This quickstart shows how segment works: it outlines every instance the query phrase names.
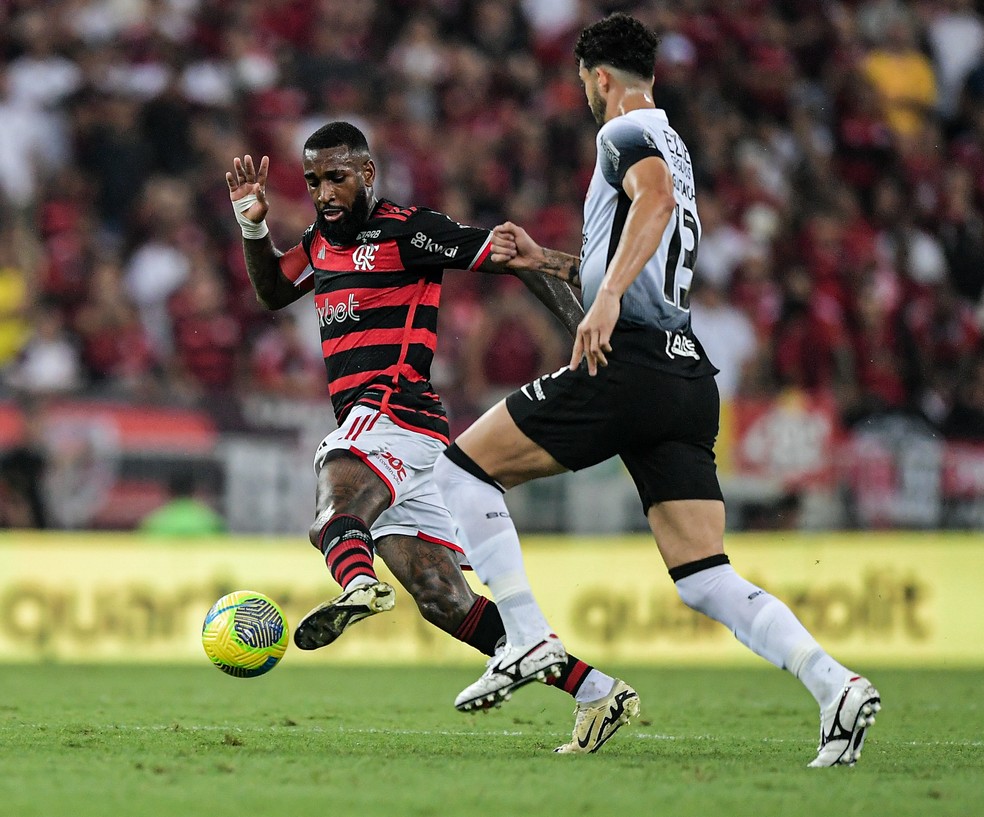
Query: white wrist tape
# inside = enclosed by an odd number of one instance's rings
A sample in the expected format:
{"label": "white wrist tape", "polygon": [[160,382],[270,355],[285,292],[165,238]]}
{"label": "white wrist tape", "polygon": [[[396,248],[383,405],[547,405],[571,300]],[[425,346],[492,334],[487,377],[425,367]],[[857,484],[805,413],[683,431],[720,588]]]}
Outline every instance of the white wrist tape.
{"label": "white wrist tape", "polygon": [[243,198],[232,203],[236,217],[241,229],[243,237],[249,239],[260,239],[266,236],[269,232],[265,219],[257,223],[247,218],[244,214],[257,200],[256,195],[251,194]]}

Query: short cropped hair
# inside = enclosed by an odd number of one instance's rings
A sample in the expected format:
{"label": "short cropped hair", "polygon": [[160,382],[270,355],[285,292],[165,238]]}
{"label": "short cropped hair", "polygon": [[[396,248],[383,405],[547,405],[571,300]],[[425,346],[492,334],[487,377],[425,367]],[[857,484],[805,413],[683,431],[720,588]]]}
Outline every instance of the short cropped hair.
{"label": "short cropped hair", "polygon": [[370,153],[367,139],[361,130],[348,122],[336,121],[326,124],[310,135],[304,143],[303,150],[319,150],[337,147],[345,146],[354,151]]}
{"label": "short cropped hair", "polygon": [[574,55],[589,70],[599,65],[604,64],[627,72],[644,79],[653,78],[656,53],[660,40],[658,36],[639,21],[628,15],[620,12],[612,14],[582,30],[575,45]]}

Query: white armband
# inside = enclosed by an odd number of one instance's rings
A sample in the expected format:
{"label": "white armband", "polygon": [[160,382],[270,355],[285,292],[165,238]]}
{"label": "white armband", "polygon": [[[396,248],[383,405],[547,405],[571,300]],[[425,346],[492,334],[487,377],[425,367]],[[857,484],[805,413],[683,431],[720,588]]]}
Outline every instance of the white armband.
{"label": "white armband", "polygon": [[256,195],[251,194],[241,199],[231,202],[244,238],[251,239],[260,239],[266,236],[269,232],[265,219],[257,223],[252,221],[243,214],[257,201]]}

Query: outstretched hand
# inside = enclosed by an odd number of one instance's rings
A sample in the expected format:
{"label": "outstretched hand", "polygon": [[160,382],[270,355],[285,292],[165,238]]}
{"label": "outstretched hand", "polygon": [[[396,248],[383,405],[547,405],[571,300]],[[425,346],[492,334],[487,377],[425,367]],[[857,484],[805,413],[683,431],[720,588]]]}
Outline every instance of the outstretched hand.
{"label": "outstretched hand", "polygon": [[542,247],[535,242],[523,228],[511,222],[506,222],[495,227],[492,232],[491,252],[490,259],[493,263],[503,265],[509,269],[518,270],[522,269],[533,270],[539,269],[544,264],[544,255]]}
{"label": "outstretched hand", "polygon": [[258,170],[254,165],[252,157],[247,153],[242,159],[235,157],[233,171],[225,173],[231,200],[238,213],[250,221],[258,224],[264,220],[269,209],[265,193],[265,189],[269,167],[269,160],[266,155],[261,158]]}
{"label": "outstretched hand", "polygon": [[598,293],[592,305],[577,328],[569,369],[576,370],[582,358],[586,358],[589,374],[595,377],[599,366],[608,366],[608,361],[605,355],[612,351],[610,340],[620,314],[620,299],[602,288]]}

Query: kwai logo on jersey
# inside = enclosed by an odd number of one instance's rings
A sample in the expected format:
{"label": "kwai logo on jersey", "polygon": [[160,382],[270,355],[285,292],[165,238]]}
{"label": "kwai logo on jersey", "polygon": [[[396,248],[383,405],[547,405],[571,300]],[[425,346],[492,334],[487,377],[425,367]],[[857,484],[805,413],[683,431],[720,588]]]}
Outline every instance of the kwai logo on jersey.
{"label": "kwai logo on jersey", "polygon": [[380,249],[378,244],[364,244],[357,247],[352,254],[352,259],[355,270],[362,271],[370,271],[374,269],[375,259],[376,252]]}
{"label": "kwai logo on jersey", "polygon": [[417,248],[436,254],[441,254],[449,258],[457,257],[458,247],[446,247],[434,241],[428,236],[421,232],[417,232],[413,239],[411,239],[411,245]]}
{"label": "kwai logo on jersey", "polygon": [[666,353],[669,358],[674,359],[678,357],[689,357],[699,361],[700,357],[692,340],[681,334],[666,330],[667,339],[666,348]]}
{"label": "kwai logo on jersey", "polygon": [[350,319],[356,321],[360,320],[360,316],[355,312],[361,303],[355,299],[354,293],[349,293],[347,300],[334,304],[327,301],[321,306],[316,305],[316,309],[319,319],[320,326],[324,327],[334,322],[343,322]]}

